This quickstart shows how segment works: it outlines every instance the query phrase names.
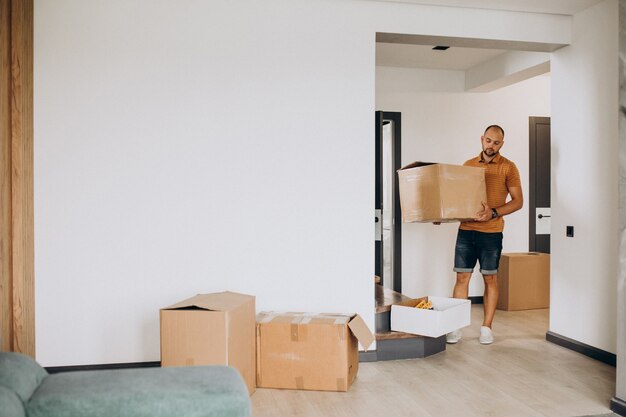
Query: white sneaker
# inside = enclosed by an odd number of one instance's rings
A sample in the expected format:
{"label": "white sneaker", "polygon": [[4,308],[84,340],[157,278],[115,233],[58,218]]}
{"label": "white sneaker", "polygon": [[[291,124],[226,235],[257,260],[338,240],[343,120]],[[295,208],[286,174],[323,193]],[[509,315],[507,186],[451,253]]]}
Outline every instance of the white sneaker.
{"label": "white sneaker", "polygon": [[491,328],[485,326],[481,326],[480,330],[480,334],[479,341],[480,343],[485,345],[493,343],[494,339],[493,334]]}
{"label": "white sneaker", "polygon": [[447,334],[446,335],[446,343],[451,344],[455,344],[461,339],[462,335],[460,328],[456,330]]}

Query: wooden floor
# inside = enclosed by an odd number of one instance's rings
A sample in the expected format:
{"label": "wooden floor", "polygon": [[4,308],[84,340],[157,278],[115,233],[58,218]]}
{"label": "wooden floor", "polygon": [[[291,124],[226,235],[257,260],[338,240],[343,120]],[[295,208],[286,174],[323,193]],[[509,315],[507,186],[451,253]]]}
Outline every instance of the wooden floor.
{"label": "wooden floor", "polygon": [[472,309],[472,326],[464,329],[462,341],[455,345],[448,345],[446,351],[427,358],[419,359],[361,363],[358,375],[350,390],[344,393],[263,389],[259,388],[252,397],[253,417],[320,417],[324,416],[343,417],[405,416],[426,417],[519,417],[568,417],[610,413],[609,402],[615,392],[615,368],[544,340],[548,326],[549,310],[535,310],[516,312],[497,311],[494,323],[495,343],[488,346],[480,345],[477,340],[482,316],[482,306],[476,304]]}

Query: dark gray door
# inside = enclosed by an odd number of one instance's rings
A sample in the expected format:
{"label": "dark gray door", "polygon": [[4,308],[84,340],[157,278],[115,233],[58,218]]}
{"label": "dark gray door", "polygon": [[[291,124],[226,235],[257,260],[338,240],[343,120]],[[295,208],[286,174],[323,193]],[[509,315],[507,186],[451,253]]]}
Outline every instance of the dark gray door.
{"label": "dark gray door", "polygon": [[550,253],[550,223],[551,219],[550,202],[551,167],[550,162],[551,155],[550,136],[550,117],[529,117],[529,124],[529,188],[529,250],[537,252]]}

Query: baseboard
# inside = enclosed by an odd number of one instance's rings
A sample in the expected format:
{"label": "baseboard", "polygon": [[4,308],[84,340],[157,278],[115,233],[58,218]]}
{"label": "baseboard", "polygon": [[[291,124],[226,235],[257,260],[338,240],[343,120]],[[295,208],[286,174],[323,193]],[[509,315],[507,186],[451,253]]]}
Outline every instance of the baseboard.
{"label": "baseboard", "polygon": [[45,367],[48,373],[52,374],[56,373],[73,371],[96,370],[119,369],[146,368],[151,367],[161,367],[160,361],[155,362],[145,362],[125,363],[109,364],[87,365],[69,366],[65,366]]}
{"label": "baseboard", "polygon": [[616,355],[612,353],[602,350],[586,344],[549,331],[546,334],[546,340],[553,343],[577,352],[610,365],[616,366]]}
{"label": "baseboard", "polygon": [[378,360],[377,357],[377,352],[375,351],[359,351],[359,362],[375,362]]}
{"label": "baseboard", "polygon": [[482,304],[484,303],[483,300],[484,299],[483,296],[471,296],[467,298],[471,301],[471,304]]}
{"label": "baseboard", "polygon": [[626,402],[616,397],[613,397],[610,402],[610,409],[615,413],[620,415],[621,416],[626,416]]}

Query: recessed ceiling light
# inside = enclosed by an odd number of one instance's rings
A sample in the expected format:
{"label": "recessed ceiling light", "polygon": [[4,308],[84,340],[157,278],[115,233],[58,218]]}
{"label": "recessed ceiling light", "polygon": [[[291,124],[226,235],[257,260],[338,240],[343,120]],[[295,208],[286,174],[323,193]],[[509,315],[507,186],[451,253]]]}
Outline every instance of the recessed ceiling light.
{"label": "recessed ceiling light", "polygon": [[437,50],[444,51],[450,48],[448,47],[450,46],[435,46],[431,49],[433,50]]}

